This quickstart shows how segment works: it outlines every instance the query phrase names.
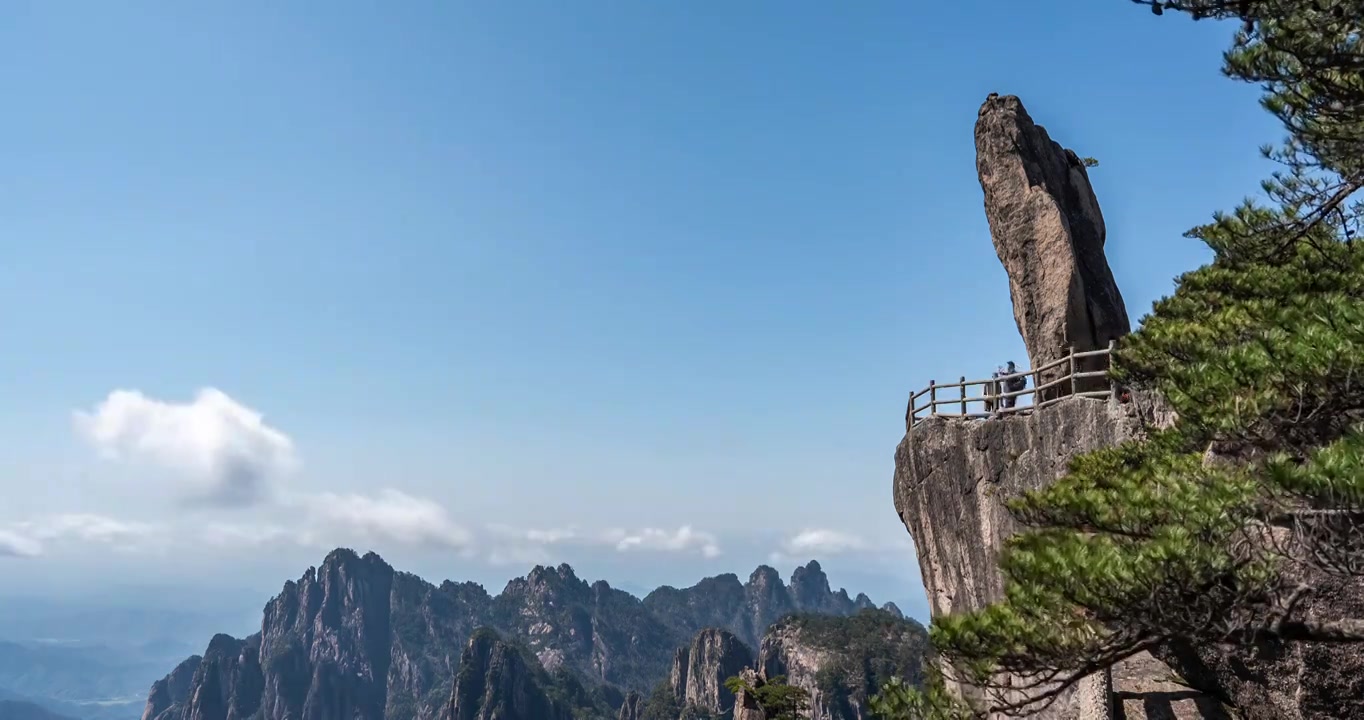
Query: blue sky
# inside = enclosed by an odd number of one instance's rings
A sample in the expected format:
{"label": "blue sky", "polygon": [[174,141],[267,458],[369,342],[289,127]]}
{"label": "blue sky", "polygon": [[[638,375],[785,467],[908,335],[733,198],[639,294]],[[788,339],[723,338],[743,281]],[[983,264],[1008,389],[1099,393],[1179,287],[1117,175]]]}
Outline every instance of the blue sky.
{"label": "blue sky", "polygon": [[[779,570],[817,555],[837,582],[884,599],[921,602],[917,566],[891,502],[891,475],[907,392],[929,381],[983,373],[1022,353],[975,177],[972,122],[988,92],[1015,93],[1060,142],[1102,162],[1091,174],[1109,226],[1109,259],[1134,320],[1206,254],[1180,233],[1252,192],[1269,169],[1255,149],[1282,134],[1249,89],[1222,78],[1217,69],[1232,27],[1153,16],[1123,0],[963,1],[946,3],[690,2],[307,3],[11,3],[0,32],[0,328],[0,528],[33,541],[25,558],[0,558],[6,573],[60,593],[73,583],[206,582],[228,576],[269,589],[319,560],[330,540],[374,549],[431,579],[470,577],[498,586],[537,559],[574,562],[587,575],[638,588],[751,568],[780,552]],[[194,445],[241,459],[262,448],[277,454],[249,470],[290,501],[187,502],[217,472],[181,451],[154,453],[125,423],[150,423],[184,440],[183,420],[222,442]],[[121,389],[140,391],[122,425],[100,437],[77,420]],[[321,496],[331,498],[311,540],[267,553],[245,541],[253,531],[284,544]],[[288,448],[227,419],[236,405],[254,410]],[[192,405],[202,387],[220,389],[231,405]],[[231,527],[200,549],[196,531]],[[396,528],[410,511],[420,516],[418,533]],[[511,536],[522,547],[492,559]],[[554,540],[569,525],[579,543]],[[141,540],[115,549],[109,537]]]}

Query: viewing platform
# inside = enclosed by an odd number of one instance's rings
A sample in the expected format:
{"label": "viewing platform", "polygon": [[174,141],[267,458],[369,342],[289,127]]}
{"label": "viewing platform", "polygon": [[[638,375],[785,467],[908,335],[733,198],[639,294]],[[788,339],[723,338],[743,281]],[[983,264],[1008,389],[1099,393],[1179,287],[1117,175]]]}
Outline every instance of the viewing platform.
{"label": "viewing platform", "polygon": [[[1072,345],[1067,355],[1037,368],[981,380],[969,380],[964,376],[954,383],[940,384],[931,379],[928,386],[910,396],[906,412],[906,432],[928,417],[987,418],[1011,414],[1025,414],[1058,402],[1068,397],[1104,398],[1118,401],[1119,389],[1108,377],[1112,354],[1116,348],[1116,341],[1110,341],[1107,348],[1089,351],[1076,351]],[[1028,382],[1023,389],[1010,392],[1003,391],[1003,383],[1013,378],[1023,378]],[[1004,400],[1012,400],[1011,406],[1005,407]],[[974,395],[971,388],[980,388]]]}

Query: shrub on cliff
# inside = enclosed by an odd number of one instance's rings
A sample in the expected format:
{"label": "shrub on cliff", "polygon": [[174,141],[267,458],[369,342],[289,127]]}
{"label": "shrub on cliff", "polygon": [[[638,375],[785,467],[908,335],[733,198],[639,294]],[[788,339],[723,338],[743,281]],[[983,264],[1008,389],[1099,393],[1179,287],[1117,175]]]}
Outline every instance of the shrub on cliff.
{"label": "shrub on cliff", "polygon": [[[1214,250],[1213,263],[1182,276],[1173,295],[1159,302],[1117,355],[1114,373],[1121,382],[1159,389],[1180,416],[1175,427],[1147,439],[1079,457],[1062,480],[1011,504],[1028,530],[1011,539],[1000,562],[1007,580],[1006,599],[978,612],[936,619],[930,636],[955,677],[987,689],[986,704],[1021,714],[1044,705],[1079,678],[1142,651],[1176,643],[1262,646],[1303,641],[1364,642],[1364,619],[1305,613],[1320,578],[1364,573],[1364,246],[1356,242],[1364,183],[1364,0],[1190,0],[1179,2],[1133,0],[1166,11],[1238,20],[1243,24],[1225,58],[1226,75],[1265,87],[1264,106],[1281,119],[1290,136],[1282,148],[1264,152],[1283,166],[1263,187],[1273,206],[1247,203],[1188,233]],[[961,705],[889,687],[882,700],[907,699],[885,717],[954,717]]]}
{"label": "shrub on cliff", "polygon": [[724,686],[738,698],[751,697],[765,720],[803,720],[808,717],[809,708],[809,693],[801,687],[788,684],[785,676],[779,675],[765,680],[760,678],[755,682],[751,682],[742,676],[734,676],[727,679]]}

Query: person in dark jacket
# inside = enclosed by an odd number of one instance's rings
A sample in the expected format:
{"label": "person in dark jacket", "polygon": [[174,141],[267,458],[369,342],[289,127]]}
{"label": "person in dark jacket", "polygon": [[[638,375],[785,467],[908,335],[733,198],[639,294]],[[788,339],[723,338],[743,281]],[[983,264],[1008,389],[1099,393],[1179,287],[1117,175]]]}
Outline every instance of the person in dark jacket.
{"label": "person in dark jacket", "polygon": [[[1004,379],[999,383],[1003,391],[1009,393],[1018,392],[1026,388],[1027,382],[1026,376],[1022,375],[1013,376],[1017,373],[1014,361],[1008,361],[1006,367],[1002,373]],[[1017,396],[1003,397],[1000,400],[1000,406],[1004,408],[1012,408],[1016,406]]]}

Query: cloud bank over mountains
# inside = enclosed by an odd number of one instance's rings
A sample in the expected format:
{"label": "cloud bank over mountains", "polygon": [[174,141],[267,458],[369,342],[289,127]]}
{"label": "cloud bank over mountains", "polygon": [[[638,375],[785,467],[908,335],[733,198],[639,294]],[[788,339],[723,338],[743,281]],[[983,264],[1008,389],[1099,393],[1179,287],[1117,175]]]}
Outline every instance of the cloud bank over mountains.
{"label": "cloud bank over mountains", "polygon": [[[73,412],[73,429],[101,462],[122,465],[136,473],[161,478],[161,484],[140,481],[127,492],[146,495],[150,503],[165,495],[171,502],[163,523],[134,521],[85,512],[59,513],[0,525],[0,558],[36,558],[74,543],[134,552],[197,544],[223,550],[252,549],[283,544],[322,549],[346,545],[380,550],[407,547],[451,551],[495,565],[537,563],[553,560],[552,549],[591,548],[625,554],[665,553],[713,560],[725,554],[719,536],[688,523],[676,527],[532,528],[486,522],[476,529],[456,518],[435,498],[416,496],[396,487],[382,487],[370,493],[314,491],[293,485],[303,465],[294,440],[259,412],[216,388],[205,387],[184,403],[157,399],[136,390],[118,389],[90,408]],[[871,551],[876,547],[861,537],[834,529],[806,528],[780,541],[772,559]]]}

